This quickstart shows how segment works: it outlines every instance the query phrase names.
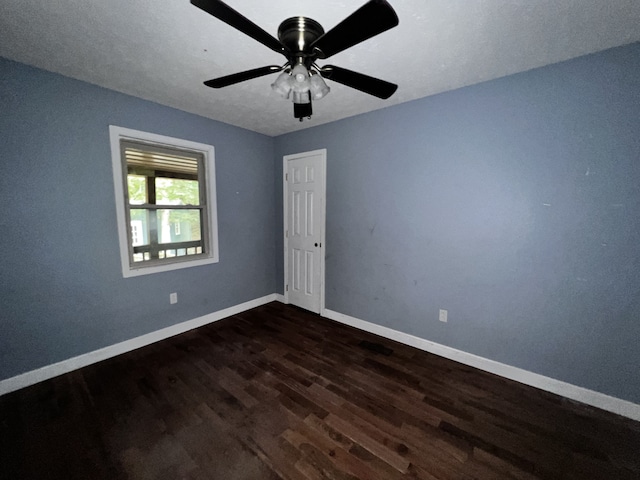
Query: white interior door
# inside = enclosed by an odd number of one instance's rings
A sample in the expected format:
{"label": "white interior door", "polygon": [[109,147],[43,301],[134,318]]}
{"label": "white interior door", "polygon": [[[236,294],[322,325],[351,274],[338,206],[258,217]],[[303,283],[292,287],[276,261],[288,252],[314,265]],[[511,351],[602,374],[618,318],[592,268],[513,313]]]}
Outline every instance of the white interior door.
{"label": "white interior door", "polygon": [[285,251],[285,301],[319,314],[323,308],[324,270],[325,183],[326,161],[326,149],[310,152],[285,156],[284,161],[285,180],[284,185]]}

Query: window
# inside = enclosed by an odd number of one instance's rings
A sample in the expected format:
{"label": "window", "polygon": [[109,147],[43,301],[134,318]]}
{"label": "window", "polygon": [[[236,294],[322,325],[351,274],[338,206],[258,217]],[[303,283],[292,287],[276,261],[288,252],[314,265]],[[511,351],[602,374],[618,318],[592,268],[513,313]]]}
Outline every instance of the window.
{"label": "window", "polygon": [[212,146],[111,126],[110,131],[115,192],[123,276],[127,277],[217,262],[218,258],[215,189],[214,151]]}

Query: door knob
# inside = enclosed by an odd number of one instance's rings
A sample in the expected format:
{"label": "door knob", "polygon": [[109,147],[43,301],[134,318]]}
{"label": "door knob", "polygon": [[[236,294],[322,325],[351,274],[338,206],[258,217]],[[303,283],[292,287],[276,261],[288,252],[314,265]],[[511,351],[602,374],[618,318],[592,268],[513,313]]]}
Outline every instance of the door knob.
{"label": "door knob", "polygon": [[318,243],[315,243],[314,246],[317,247],[318,247]]}

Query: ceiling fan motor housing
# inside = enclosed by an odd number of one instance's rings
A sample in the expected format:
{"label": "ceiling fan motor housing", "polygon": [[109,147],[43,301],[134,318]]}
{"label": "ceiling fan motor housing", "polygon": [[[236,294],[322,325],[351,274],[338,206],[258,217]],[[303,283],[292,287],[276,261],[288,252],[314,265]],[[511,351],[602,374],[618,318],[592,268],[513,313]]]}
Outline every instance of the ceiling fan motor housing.
{"label": "ceiling fan motor housing", "polygon": [[321,25],[316,21],[306,17],[298,16],[286,19],[280,25],[278,31],[278,38],[287,51],[286,55],[292,67],[300,63],[304,64],[308,69],[318,57],[317,50],[309,47],[325,33]]}

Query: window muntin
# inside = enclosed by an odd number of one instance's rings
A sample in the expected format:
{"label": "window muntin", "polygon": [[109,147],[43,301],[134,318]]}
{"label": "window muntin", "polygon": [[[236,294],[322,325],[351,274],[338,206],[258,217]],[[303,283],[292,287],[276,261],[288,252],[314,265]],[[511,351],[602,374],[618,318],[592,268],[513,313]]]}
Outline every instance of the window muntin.
{"label": "window muntin", "polygon": [[123,276],[128,277],[218,262],[214,149],[208,145],[112,126],[110,130],[117,213]]}

